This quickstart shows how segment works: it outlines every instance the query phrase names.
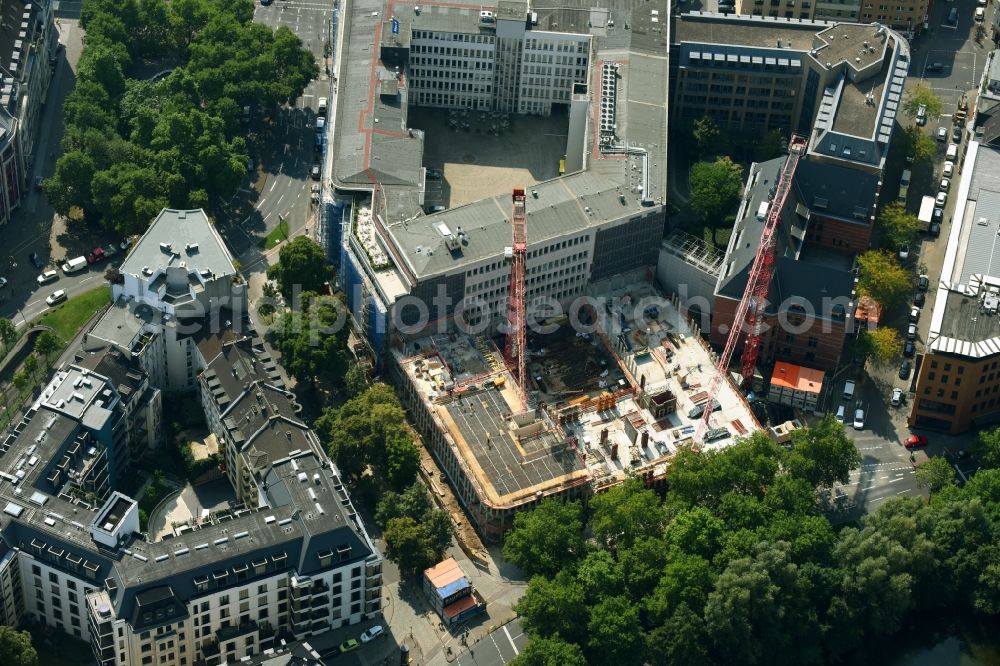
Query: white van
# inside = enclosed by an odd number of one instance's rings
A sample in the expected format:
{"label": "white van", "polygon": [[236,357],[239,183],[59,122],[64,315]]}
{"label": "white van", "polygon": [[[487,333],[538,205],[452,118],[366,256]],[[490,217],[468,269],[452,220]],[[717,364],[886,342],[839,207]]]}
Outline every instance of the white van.
{"label": "white van", "polygon": [[844,400],[852,400],[855,390],[855,382],[851,380],[847,380],[845,384],[843,395]]}
{"label": "white van", "polygon": [[318,114],[325,116],[327,112],[328,100],[326,97],[320,97],[318,104]]}
{"label": "white van", "polygon": [[957,161],[958,148],[957,144],[952,143],[948,146],[946,154],[946,161],[954,162]]}
{"label": "white van", "polygon": [[841,423],[844,423],[845,419],[845,406],[842,404],[838,406],[836,414],[836,420]]}
{"label": "white van", "polygon": [[65,275],[79,272],[85,269],[88,264],[85,256],[80,256],[69,260],[62,264],[61,268]]}

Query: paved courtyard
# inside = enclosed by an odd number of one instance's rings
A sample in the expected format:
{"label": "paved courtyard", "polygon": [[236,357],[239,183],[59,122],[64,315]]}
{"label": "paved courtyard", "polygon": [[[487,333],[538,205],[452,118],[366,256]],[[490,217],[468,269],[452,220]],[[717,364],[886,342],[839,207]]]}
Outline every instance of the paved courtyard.
{"label": "paved courtyard", "polygon": [[[512,190],[516,186],[529,187],[535,183],[557,177],[559,173],[559,163],[566,152],[567,118],[564,114],[542,117],[506,114],[509,127],[495,135],[492,128],[499,123],[492,114],[469,111],[454,118],[444,109],[415,107],[410,109],[408,117],[410,127],[425,130],[424,167],[443,170],[440,201],[444,206],[453,207]],[[456,127],[450,127],[449,120],[456,120]],[[436,182],[428,179],[429,190]]]}

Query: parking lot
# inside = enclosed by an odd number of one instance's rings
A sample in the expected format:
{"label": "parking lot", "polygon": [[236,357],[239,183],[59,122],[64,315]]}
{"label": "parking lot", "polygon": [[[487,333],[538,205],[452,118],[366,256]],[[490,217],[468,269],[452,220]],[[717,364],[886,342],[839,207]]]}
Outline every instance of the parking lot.
{"label": "parking lot", "polygon": [[[921,69],[910,74],[918,74],[923,80],[942,100],[942,119],[949,119],[955,111],[958,99],[963,92],[976,87],[981,71],[983,58],[976,52],[957,52],[935,48],[926,52],[922,61],[914,61]],[[933,65],[941,65],[941,70],[935,69]]]}

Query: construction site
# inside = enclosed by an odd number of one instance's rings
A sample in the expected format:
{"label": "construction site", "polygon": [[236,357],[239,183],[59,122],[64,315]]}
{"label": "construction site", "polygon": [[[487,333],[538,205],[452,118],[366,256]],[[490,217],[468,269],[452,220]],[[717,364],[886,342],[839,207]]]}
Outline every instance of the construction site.
{"label": "construction site", "polygon": [[[712,400],[709,391],[717,363],[697,332],[651,282],[639,281],[615,287],[610,283],[594,283],[594,306],[586,308],[583,325],[573,326],[564,317],[552,333],[526,335],[524,386],[516,380],[518,363],[510,363],[493,340],[457,331],[397,342],[393,350],[395,378],[402,399],[430,451],[440,465],[477,530],[486,541],[496,541],[512,525],[515,513],[551,496],[584,497],[636,476],[652,487],[664,481],[671,458],[683,447],[710,450],[726,446],[760,428],[741,392],[728,380],[721,383]],[[696,437],[707,410],[706,429]]]}

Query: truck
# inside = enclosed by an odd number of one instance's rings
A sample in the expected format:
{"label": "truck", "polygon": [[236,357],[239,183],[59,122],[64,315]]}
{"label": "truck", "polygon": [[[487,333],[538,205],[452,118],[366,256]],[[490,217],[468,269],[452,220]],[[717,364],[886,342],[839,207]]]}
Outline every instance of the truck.
{"label": "truck", "polygon": [[113,244],[109,244],[102,247],[101,246],[94,248],[91,252],[86,255],[86,260],[88,264],[95,264],[115,256],[118,252],[118,248]]}
{"label": "truck", "polygon": [[961,125],[966,121],[968,113],[968,102],[967,95],[963,93],[957,105],[956,111],[952,117],[954,125]]}
{"label": "truck", "polygon": [[65,275],[72,274],[86,269],[88,262],[84,255],[68,260],[62,264],[61,268]]}
{"label": "truck", "polygon": [[920,230],[926,232],[929,228],[932,218],[935,205],[935,200],[933,196],[924,196],[922,199],[918,215],[918,219],[920,223]]}

